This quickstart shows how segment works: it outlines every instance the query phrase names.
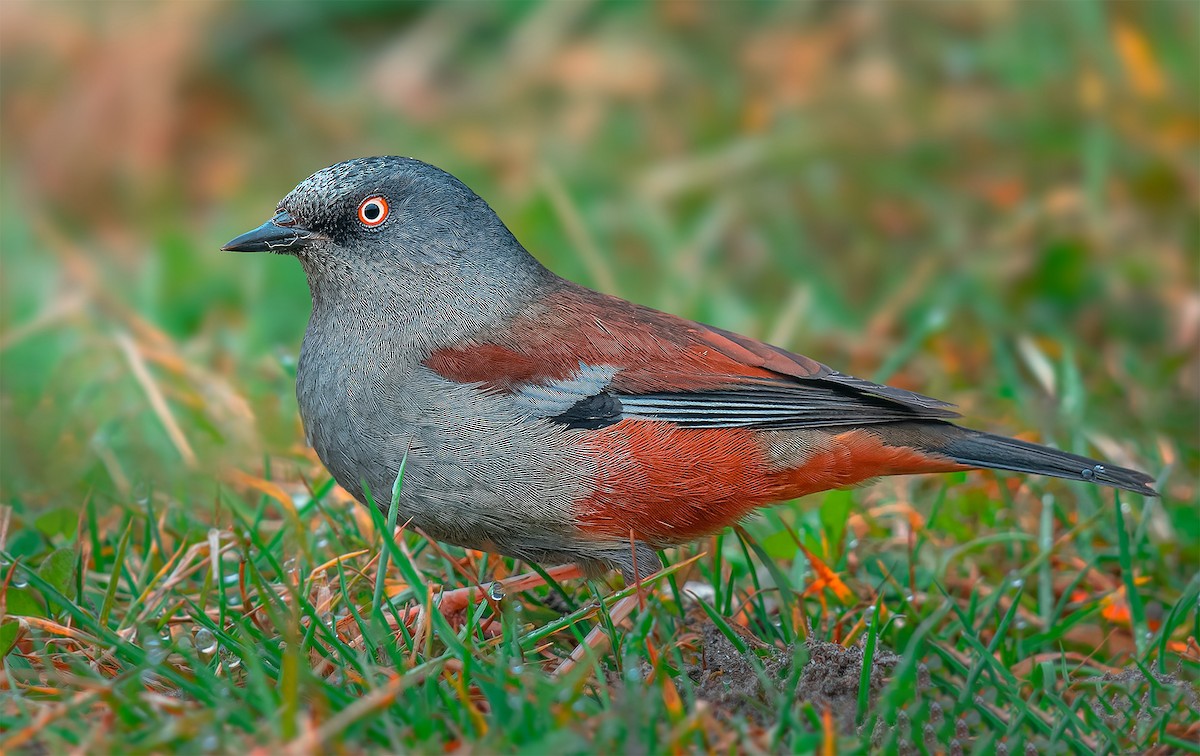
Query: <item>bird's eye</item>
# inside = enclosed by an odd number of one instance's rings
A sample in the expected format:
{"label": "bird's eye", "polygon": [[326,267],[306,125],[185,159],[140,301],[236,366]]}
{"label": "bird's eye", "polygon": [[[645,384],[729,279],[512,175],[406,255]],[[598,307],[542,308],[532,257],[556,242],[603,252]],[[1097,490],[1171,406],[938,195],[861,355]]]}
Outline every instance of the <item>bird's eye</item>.
{"label": "bird's eye", "polygon": [[372,196],[363,200],[358,207],[357,213],[359,221],[367,227],[377,227],[385,221],[389,213],[389,206],[386,199],[382,196]]}

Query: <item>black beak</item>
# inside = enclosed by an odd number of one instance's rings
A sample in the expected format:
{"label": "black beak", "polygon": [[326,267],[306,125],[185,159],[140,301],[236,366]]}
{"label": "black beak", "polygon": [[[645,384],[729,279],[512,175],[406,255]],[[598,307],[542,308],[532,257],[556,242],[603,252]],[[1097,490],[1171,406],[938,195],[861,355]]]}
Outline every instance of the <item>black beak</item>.
{"label": "black beak", "polygon": [[317,234],[296,225],[296,221],[289,213],[281,211],[271,220],[258,227],[231,240],[221,247],[222,251],[253,252],[269,251],[286,254],[306,245],[307,240],[317,238]]}

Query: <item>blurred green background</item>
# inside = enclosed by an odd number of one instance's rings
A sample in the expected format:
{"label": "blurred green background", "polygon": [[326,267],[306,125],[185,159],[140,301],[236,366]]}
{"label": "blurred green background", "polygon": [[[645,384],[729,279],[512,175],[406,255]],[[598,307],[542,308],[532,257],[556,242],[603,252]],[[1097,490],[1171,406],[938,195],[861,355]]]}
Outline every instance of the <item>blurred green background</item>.
{"label": "blurred green background", "polygon": [[[594,2],[418,3],[6,2],[0,5],[0,85],[3,275],[0,308],[0,500],[22,512],[129,501],[153,491],[210,496],[234,468],[259,473],[269,458],[283,478],[319,470],[302,448],[291,375],[310,304],[300,267],[287,258],[219,253],[220,244],[269,217],[278,199],[306,175],[334,161],[370,154],[412,155],[454,172],[489,201],[534,254],[566,277],[640,302],[768,339],[842,369],[957,401],[974,425],[1070,445],[1163,474],[1169,501],[1195,503],[1200,345],[1197,4],[1189,2],[605,3]],[[1177,513],[1179,534],[1195,539],[1197,526]]]}

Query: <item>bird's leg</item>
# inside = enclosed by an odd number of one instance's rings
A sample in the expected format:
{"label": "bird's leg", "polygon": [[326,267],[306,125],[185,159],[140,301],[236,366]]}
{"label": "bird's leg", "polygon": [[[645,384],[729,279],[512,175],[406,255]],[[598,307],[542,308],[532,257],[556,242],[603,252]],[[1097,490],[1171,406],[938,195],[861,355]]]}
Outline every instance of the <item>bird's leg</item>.
{"label": "bird's leg", "polygon": [[629,548],[627,552],[615,552],[609,559],[612,567],[618,569],[621,573],[627,586],[632,586],[641,582],[641,575],[649,576],[661,570],[663,566],[655,550],[644,542],[635,540],[631,530]]}
{"label": "bird's leg", "polygon": [[638,598],[639,609],[645,610],[644,597],[642,591],[641,577],[638,566],[637,544],[635,530],[630,527],[629,536],[630,541],[631,563],[634,583],[636,586],[636,594]]}
{"label": "bird's leg", "polygon": [[[531,572],[502,579],[486,586],[480,585],[464,587],[442,593],[436,604],[444,616],[449,616],[462,611],[473,601],[487,600],[492,585],[499,584],[504,594],[517,593],[532,589],[546,582],[540,573]],[[576,564],[566,564],[548,568],[545,572],[556,581],[569,580],[584,576],[582,571]],[[412,607],[400,615],[406,624],[416,619],[424,607]]]}

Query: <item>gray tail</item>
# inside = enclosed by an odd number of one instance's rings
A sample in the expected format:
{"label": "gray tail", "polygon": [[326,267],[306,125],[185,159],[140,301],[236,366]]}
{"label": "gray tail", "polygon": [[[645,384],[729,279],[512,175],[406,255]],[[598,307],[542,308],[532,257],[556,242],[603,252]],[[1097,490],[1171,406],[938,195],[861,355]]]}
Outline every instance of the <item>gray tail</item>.
{"label": "gray tail", "polygon": [[959,463],[976,467],[1045,475],[1072,480],[1091,482],[1129,491],[1146,496],[1158,496],[1152,477],[1142,472],[1107,464],[1088,458],[1033,443],[944,424],[945,428],[956,430],[960,433],[928,434],[926,448],[949,457]]}

